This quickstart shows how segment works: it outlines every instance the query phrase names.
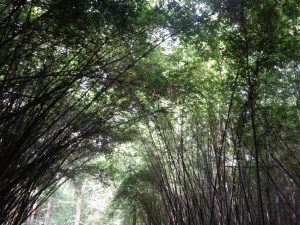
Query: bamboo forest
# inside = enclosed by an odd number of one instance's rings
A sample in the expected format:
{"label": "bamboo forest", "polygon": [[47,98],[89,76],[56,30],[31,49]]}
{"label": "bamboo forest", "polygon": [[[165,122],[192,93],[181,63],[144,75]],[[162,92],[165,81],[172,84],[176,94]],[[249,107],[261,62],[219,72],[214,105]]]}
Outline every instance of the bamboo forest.
{"label": "bamboo forest", "polygon": [[300,225],[300,0],[0,0],[0,225]]}

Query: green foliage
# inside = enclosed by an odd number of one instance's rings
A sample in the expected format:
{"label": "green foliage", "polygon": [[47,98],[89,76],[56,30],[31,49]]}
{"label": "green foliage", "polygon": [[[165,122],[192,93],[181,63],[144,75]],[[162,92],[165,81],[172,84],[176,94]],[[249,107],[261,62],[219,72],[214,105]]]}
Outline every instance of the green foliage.
{"label": "green foliage", "polygon": [[82,191],[86,184],[88,188],[98,186],[93,183],[85,184],[87,174],[93,175],[115,193],[107,210],[108,218],[102,218],[105,223],[142,224],[156,225],[179,224],[296,224],[300,221],[299,208],[299,185],[300,79],[300,8],[297,0],[277,1],[222,0],[120,1],[41,0],[37,1],[5,1],[0,3],[0,98],[0,172],[0,198],[4,200],[0,205],[0,224],[14,219],[16,225],[24,220],[37,198],[51,193],[52,189],[62,177],[72,178],[74,187],[67,186],[65,192],[57,192],[53,224],[70,224],[74,222],[74,204],[82,192],[83,199],[82,223],[92,223],[87,219],[94,209],[87,207],[91,194]]}

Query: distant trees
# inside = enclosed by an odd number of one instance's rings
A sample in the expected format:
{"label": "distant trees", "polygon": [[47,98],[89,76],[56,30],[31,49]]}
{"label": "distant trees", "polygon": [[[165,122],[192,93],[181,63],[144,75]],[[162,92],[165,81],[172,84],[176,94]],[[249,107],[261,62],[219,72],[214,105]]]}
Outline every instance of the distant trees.
{"label": "distant trees", "polygon": [[[80,174],[79,176],[76,176],[76,182],[69,180],[67,181],[43,204],[23,223],[25,225],[44,225],[59,224],[74,225],[77,220],[82,224],[90,224],[105,223],[105,214],[106,206],[109,206],[110,194],[109,186],[102,184],[93,177],[89,175]],[[85,179],[85,184],[83,190],[80,182],[81,178]],[[78,204],[80,198],[80,217],[78,213]],[[80,220],[76,219],[80,218]]]}

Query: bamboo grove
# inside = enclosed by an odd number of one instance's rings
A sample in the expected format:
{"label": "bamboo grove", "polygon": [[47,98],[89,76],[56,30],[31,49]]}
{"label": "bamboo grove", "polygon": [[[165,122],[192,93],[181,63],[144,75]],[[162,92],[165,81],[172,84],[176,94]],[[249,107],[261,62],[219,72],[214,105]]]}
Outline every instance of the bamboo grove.
{"label": "bamboo grove", "polygon": [[[121,206],[124,214],[123,224],[171,225],[232,224],[300,224],[300,156],[299,152],[300,110],[300,7],[297,0],[258,0],[116,1],[23,0],[13,1],[4,0],[0,5],[0,224],[20,224],[66,180],[88,167],[89,161],[102,154],[114,154],[114,143],[133,142],[143,160],[142,165],[124,172],[114,200],[114,207]],[[174,39],[171,53],[166,53],[162,46],[167,41],[171,46]]]}

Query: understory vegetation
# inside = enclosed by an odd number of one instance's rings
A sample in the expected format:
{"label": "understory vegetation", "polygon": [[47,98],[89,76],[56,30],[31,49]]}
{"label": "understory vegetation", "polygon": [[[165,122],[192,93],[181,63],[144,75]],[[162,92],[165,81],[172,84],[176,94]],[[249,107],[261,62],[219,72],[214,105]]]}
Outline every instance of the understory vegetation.
{"label": "understory vegetation", "polygon": [[95,225],[99,224],[124,225],[267,225],[300,224],[300,6],[297,0],[69,0],[2,0],[0,4],[0,225]]}

